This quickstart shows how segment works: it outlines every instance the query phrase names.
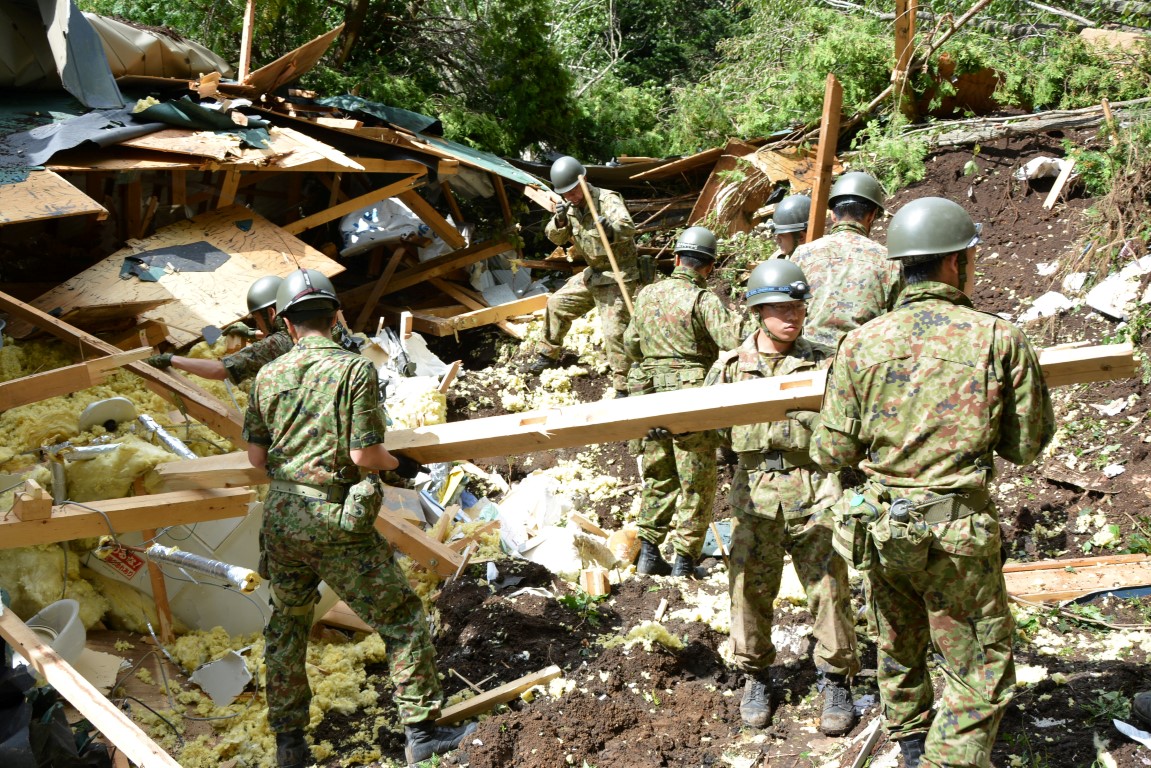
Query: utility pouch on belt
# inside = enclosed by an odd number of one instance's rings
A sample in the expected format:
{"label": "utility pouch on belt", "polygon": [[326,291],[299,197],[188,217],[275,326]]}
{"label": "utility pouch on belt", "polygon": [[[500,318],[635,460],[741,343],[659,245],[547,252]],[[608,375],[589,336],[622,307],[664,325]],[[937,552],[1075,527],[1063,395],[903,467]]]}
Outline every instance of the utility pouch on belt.
{"label": "utility pouch on belt", "polygon": [[890,505],[885,515],[880,516],[870,527],[871,533],[880,562],[887,569],[900,572],[915,572],[925,569],[933,536],[928,524],[921,515],[915,514],[916,506],[907,499],[897,498]]}
{"label": "utility pouch on belt", "polygon": [[382,505],[383,484],[378,474],[370,474],[351,486],[343,503],[340,515],[339,526],[344,530],[355,533],[365,533],[372,530]]}
{"label": "utility pouch on belt", "polygon": [[870,569],[874,563],[874,551],[870,526],[883,514],[884,506],[883,502],[869,494],[848,491],[841,496],[839,500],[832,508],[833,549],[857,570],[862,571]]}

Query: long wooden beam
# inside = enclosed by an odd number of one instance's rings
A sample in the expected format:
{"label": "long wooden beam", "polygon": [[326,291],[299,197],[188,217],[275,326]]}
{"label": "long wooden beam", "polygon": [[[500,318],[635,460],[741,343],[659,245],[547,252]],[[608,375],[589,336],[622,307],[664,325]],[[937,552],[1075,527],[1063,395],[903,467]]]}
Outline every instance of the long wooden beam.
{"label": "long wooden beam", "polygon": [[114,354],[69,366],[0,383],[0,412],[22,405],[39,401],[49,398],[73,393],[104,382],[113,371],[129,363],[142,360],[152,354],[152,347],[142,347],[130,351]]}
{"label": "long wooden beam", "polygon": [[[826,373],[822,371],[720,385],[709,389],[706,399],[693,389],[577,404],[548,410],[498,416],[386,433],[386,446],[425,463],[469,459],[479,456],[502,456],[625,440],[642,436],[652,427],[663,426],[674,432],[691,432],[782,419],[788,409],[818,410],[822,402]],[[1127,378],[1135,373],[1132,345],[1121,344],[1041,350],[1039,358],[1046,379],[1051,386]],[[242,452],[209,458],[169,463],[156,468],[166,487],[217,487],[247,479],[263,483]]]}
{"label": "long wooden beam", "polygon": [[382,510],[376,519],[375,526],[377,532],[396,547],[401,552],[442,578],[448,578],[455,573],[461,562],[460,555],[446,545],[426,535],[422,529],[389,510]]}
{"label": "long wooden beam", "polygon": [[416,215],[454,249],[459,249],[465,247],[467,243],[462,234],[437,211],[418,193],[413,190],[408,190],[397,195]]}
{"label": "long wooden beam", "polygon": [[179,764],[158,745],[123,712],[113,704],[10,610],[0,606],[0,635],[18,653],[110,742],[134,764],[143,768],[180,768]]}
{"label": "long wooden beam", "polygon": [[[246,444],[242,436],[242,417],[228,408],[209,393],[184,379],[159,370],[143,362],[130,362],[125,367],[142,379],[148,388],[212,429],[218,434],[242,446]],[[58,338],[73,343],[78,343],[83,351],[85,347],[105,355],[118,355],[122,350],[90,334],[84,332],[40,310],[5,293],[0,292],[0,309]]]}
{"label": "long wooden beam", "polygon": [[[502,241],[487,241],[437,257],[396,274],[386,287],[389,293],[396,292],[421,282],[435,278],[484,259],[514,248],[509,243]],[[366,284],[341,293],[341,299],[346,307],[360,307],[370,296],[373,284]]]}
{"label": "long wooden beam", "polygon": [[93,538],[112,533],[124,533],[154,528],[159,520],[170,527],[245,515],[255,494],[247,488],[190,490],[100,501],[85,502],[83,506],[67,504],[52,507],[52,517],[35,520],[0,520],[0,549],[55,543],[81,538]]}
{"label": "long wooden beam", "polygon": [[[826,384],[824,371],[725,384],[712,389],[704,403],[698,391],[690,389],[615,400],[605,400],[539,411],[388,432],[386,443],[388,450],[400,451],[424,463],[492,456],[518,455],[537,451],[627,440],[645,435],[650,428],[662,426],[675,433],[707,430],[742,424],[781,420],[790,409],[819,410]],[[1050,386],[1126,378],[1135,373],[1131,344],[1108,345],[1042,350],[1039,360]]]}
{"label": "long wooden beam", "polygon": [[1110,555],[1101,557],[1066,560],[1050,560],[1004,565],[1003,570],[1009,594],[1031,602],[1062,602],[1098,592],[1151,585],[1151,558],[1146,555]]}
{"label": "long wooden beam", "polygon": [[426,178],[421,175],[413,175],[396,182],[301,219],[284,225],[281,229],[294,235],[334,220],[354,211],[364,208],[382,200],[395,196],[406,190],[412,189],[422,183]]}

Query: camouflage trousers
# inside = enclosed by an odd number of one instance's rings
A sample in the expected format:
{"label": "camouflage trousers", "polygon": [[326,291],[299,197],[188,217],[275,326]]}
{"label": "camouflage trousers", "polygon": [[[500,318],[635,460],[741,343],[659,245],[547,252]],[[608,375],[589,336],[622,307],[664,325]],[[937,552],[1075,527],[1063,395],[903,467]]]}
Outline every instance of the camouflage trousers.
{"label": "camouflage trousers", "polygon": [[316,524],[306,506],[326,503],[272,491],[266,501],[262,534],[273,596],[271,617],[265,631],[266,687],[269,707],[268,722],[274,732],[281,733],[308,727],[311,692],[305,666],[308,639],[319,582],[324,580],[364,621],[378,631],[384,641],[400,722],[416,723],[437,715],[443,698],[435,666],[435,651],[420,601],[393,560],[392,547],[373,530],[360,535]]}
{"label": "camouflage trousers", "polygon": [[785,520],[781,514],[771,518],[750,514],[737,510],[733,520],[731,539],[731,570],[729,584],[731,607],[731,640],[736,667],[747,672],[763,671],[776,661],[776,649],[771,638],[774,615],[774,602],[781,584],[785,553],[789,553],[807,598],[809,610],[813,617],[812,633],[815,643],[813,657],[817,668],[825,673],[854,676],[859,669],[846,563],[832,548],[832,531],[829,524],[829,510],[822,510],[804,518]]}
{"label": "camouflage trousers", "polygon": [[[541,355],[557,360],[562,353],[563,342],[574,320],[585,315],[594,308],[598,311],[607,360],[612,373],[613,387],[617,390],[627,391],[627,374],[631,364],[624,351],[623,336],[631,317],[619,286],[614,283],[589,287],[586,282],[586,273],[581,272],[568,280],[563,287],[551,295],[546,305],[544,336],[540,341],[537,350]],[[634,282],[627,285],[633,294],[637,287]]]}
{"label": "camouflage trousers", "polygon": [[[866,572],[870,581],[872,603],[878,624],[878,683],[888,731],[896,739],[927,731],[926,752],[921,764],[925,768],[987,768],[1001,718],[1010,699],[1015,677],[1012,649],[1013,625],[998,551],[989,557],[958,556],[932,548],[925,570],[909,573],[893,572],[877,564]],[[937,716],[932,717],[933,690],[926,662],[929,644],[942,656],[945,685]]]}
{"label": "camouflage trousers", "polygon": [[643,487],[641,509],[638,522],[640,538],[658,546],[667,536],[676,552],[696,559],[700,557],[708,528],[712,520],[713,504],[717,480],[717,439],[712,431],[687,434],[664,440],[643,440]]}

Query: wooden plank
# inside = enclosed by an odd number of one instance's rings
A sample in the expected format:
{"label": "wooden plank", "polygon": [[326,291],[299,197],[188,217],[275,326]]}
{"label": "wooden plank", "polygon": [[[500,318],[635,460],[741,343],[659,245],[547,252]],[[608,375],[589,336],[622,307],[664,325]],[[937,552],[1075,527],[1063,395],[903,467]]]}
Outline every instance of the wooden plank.
{"label": "wooden plank", "polygon": [[284,226],[283,230],[291,234],[296,234],[321,225],[350,213],[367,207],[377,202],[397,195],[401,192],[411,189],[423,182],[424,177],[413,175],[402,180],[370,192]]}
{"label": "wooden plank", "polygon": [[[144,380],[145,386],[187,412],[222,436],[231,440],[238,445],[246,445],[242,437],[242,422],[240,415],[230,410],[208,393],[186,380],[158,370],[142,362],[133,362],[125,366]],[[107,355],[113,355],[121,352],[118,348],[96,337],[74,328],[32,306],[0,291],[0,308],[14,317],[36,326],[53,335],[66,341],[80,343],[81,349],[90,348]]]}
{"label": "wooden plank", "polygon": [[[442,255],[401,272],[394,277],[389,286],[389,292],[393,293],[416,284],[439,277],[460,268],[509,250],[513,250],[513,246],[506,242],[493,240],[473,245],[467,248]],[[358,306],[370,296],[371,286],[367,285],[342,293],[341,297],[347,305]]]}
{"label": "wooden plank", "polygon": [[250,74],[241,81],[242,85],[252,88],[259,93],[270,93],[280,86],[296,80],[316,64],[344,28],[342,23],[328,32],[319,36]]}
{"label": "wooden plank", "polygon": [[817,174],[815,179],[811,196],[812,202],[806,242],[810,243],[823,235],[826,224],[826,211],[831,182],[831,176],[835,159],[835,151],[838,140],[842,108],[842,87],[834,74],[828,73],[825,85],[825,92],[816,157]]}
{"label": "wooden plank", "polygon": [[152,354],[153,350],[149,347],[143,347],[127,352],[118,353],[61,368],[0,383],[0,412],[22,405],[76,392],[104,382],[116,369],[135,361],[142,360]]}
{"label": "wooden plank", "polygon": [[371,634],[376,631],[361,619],[344,601],[339,601],[320,618],[320,623],[346,630]]}
{"label": "wooden plank", "polygon": [[633,180],[653,180],[667,178],[700,168],[714,165],[725,152],[724,148],[715,147],[671,162],[643,172],[632,177]]}
{"label": "wooden plank", "polygon": [[918,5],[917,0],[895,0],[895,65],[891,75],[892,89],[896,109],[912,120],[915,116],[915,103],[914,96],[908,89],[908,81],[912,55]]}
{"label": "wooden plank", "polygon": [[126,240],[139,238],[141,233],[142,211],[142,186],[140,173],[130,173],[128,177],[127,184],[123,185],[123,217],[121,222]]}
{"label": "wooden plank", "polygon": [[237,78],[242,83],[249,77],[253,39],[253,32],[255,20],[255,0],[247,0],[243,16],[240,55]]}
{"label": "wooden plank", "polygon": [[154,525],[160,515],[167,526],[183,525],[245,515],[250,501],[255,498],[252,491],[245,489],[215,489],[180,491],[100,501],[85,502],[84,507],[68,504],[54,506],[50,518],[32,521],[0,521],[0,549],[55,543],[81,538],[95,538],[109,533],[109,526],[118,533],[144,530]]}
{"label": "wooden plank", "polygon": [[[236,205],[172,224],[106,258],[31,302],[45,312],[65,314],[80,308],[154,300],[168,301],[166,305],[142,313],[143,318],[168,324],[174,344],[181,345],[197,340],[204,325],[226,327],[246,314],[246,292],[255,280],[266,275],[286,275],[298,268],[313,268],[330,277],[343,271],[345,267],[243,206]],[[145,251],[155,251],[186,246],[223,252],[229,257],[213,271],[173,271],[161,276],[157,283],[119,277],[124,258]]]}
{"label": "wooden plank", "polygon": [[1077,559],[1073,561],[1048,560],[1035,563],[1017,564],[1004,566],[1004,575],[1009,594],[1033,602],[1060,602],[1074,599],[1098,592],[1151,585],[1151,557],[1144,555],[1130,555]]}
{"label": "wooden plank", "polygon": [[168,128],[157,132],[138,137],[122,142],[124,147],[168,153],[174,153],[220,161],[240,155],[240,138],[232,134],[219,134],[207,131],[196,131],[180,128]]}
{"label": "wooden plank", "polygon": [[269,483],[269,479],[265,470],[256,468],[248,461],[246,452],[240,451],[226,454],[210,456],[196,459],[172,461],[159,465],[152,471],[160,487],[167,491],[215,488],[235,488]]}
{"label": "wooden plank", "polygon": [[353,119],[324,117],[318,117],[313,120],[318,124],[327,127],[352,131],[363,127],[362,121]]}
{"label": "wooden plank", "polygon": [[460,563],[460,556],[446,545],[429,537],[422,529],[389,510],[380,511],[375,524],[375,529],[401,552],[414,560],[426,569],[445,579],[451,577],[456,571]]}
{"label": "wooden plank", "polygon": [[401,243],[392,253],[385,268],[378,279],[372,285],[371,293],[358,314],[354,329],[362,332],[366,329],[370,316],[375,310],[389,283],[392,279],[407,250],[407,246]]}
{"label": "wooden plank", "polygon": [[[388,450],[402,452],[425,464],[486,456],[511,456],[538,451],[628,440],[643,436],[652,427],[663,426],[674,432],[690,432],[784,419],[787,410],[819,410],[825,385],[825,371],[727,384],[712,389],[707,402],[702,402],[698,391],[690,389],[637,396],[621,400],[605,400],[556,408],[389,432],[385,441]],[[1039,358],[1045,374],[1059,385],[1130,377],[1135,369],[1131,344],[1117,344],[1041,353]]]}
{"label": "wooden plank", "polygon": [[27,177],[21,181],[0,185],[0,225],[21,222],[36,221],[82,215],[95,214],[98,221],[104,221],[109,215],[105,207],[52,171],[47,170],[29,171]]}
{"label": "wooden plank", "polygon": [[688,218],[689,224],[695,224],[701,221],[713,207],[718,194],[726,183],[722,177],[723,172],[735,170],[739,164],[739,157],[755,152],[756,146],[734,139],[730,139],[721,152],[721,155],[715,163],[713,169]]}
{"label": "wooden plank", "polygon": [[[269,165],[276,167],[297,169],[305,164],[319,160],[325,160],[341,168],[364,172],[365,167],[334,147],[287,126],[278,126],[272,130],[272,146],[277,155]],[[414,173],[423,173],[425,169],[421,168]]]}
{"label": "wooden plank", "polygon": [[457,226],[462,226],[466,221],[448,181],[442,181],[440,185],[444,199],[446,202],[453,218]]}
{"label": "wooden plank", "polygon": [[221,186],[219,196],[216,207],[219,209],[226,208],[233,205],[235,201],[235,197],[239,187],[241,173],[237,168],[232,168],[225,172],[224,180]]}
{"label": "wooden plank", "polygon": [[[429,282],[450,297],[455,299],[472,311],[481,311],[489,307],[481,295],[455,283],[438,278],[434,278]],[[495,322],[496,326],[512,337],[522,340],[525,334],[503,318]],[[437,335],[454,335],[456,331],[454,326],[448,325],[445,333]],[[460,313],[453,313],[453,317]]]}
{"label": "wooden plank", "polygon": [[26,479],[22,488],[17,488],[14,493],[11,511],[18,519],[25,522],[45,519],[51,516],[52,510],[52,498],[34,479]]}
{"label": "wooden plank", "polygon": [[74,707],[120,752],[124,753],[134,764],[143,768],[180,768],[179,764],[143,732],[132,720],[85,679],[9,609],[1,609],[0,614],[0,635],[18,653],[27,660],[34,669]]}
{"label": "wooden plank", "polygon": [[[512,213],[507,193],[503,181],[502,177],[494,173],[488,173],[494,187],[506,228],[509,232],[516,231],[517,222]],[[518,258],[522,259],[524,255],[522,247],[517,246],[516,250]],[[589,207],[595,207],[589,199]]]}
{"label": "wooden plank", "polygon": [[476,310],[450,318],[451,327],[461,330],[478,327],[499,322],[514,317],[531,314],[545,307],[551,294],[541,294],[503,304]]}
{"label": "wooden plank", "polygon": [[535,686],[547,683],[561,674],[560,666],[552,665],[540,671],[528,675],[462,702],[444,709],[436,722],[440,724],[450,723],[472,718],[490,710],[499,704],[509,701]]}
{"label": "wooden plank", "polygon": [[603,538],[608,538],[609,533],[597,525],[587,517],[581,514],[572,512],[568,515],[569,519],[584,531]]}
{"label": "wooden plank", "polygon": [[[146,559],[146,566],[152,591],[153,602],[157,612],[160,639],[163,643],[168,644],[174,641],[173,620],[164,574],[160,565],[151,559]],[[157,537],[157,529],[146,529],[141,533],[145,542],[153,542]]]}
{"label": "wooden plank", "polygon": [[420,195],[413,190],[408,190],[397,195],[416,215],[454,249],[459,249],[464,247],[468,244],[462,234],[437,211]]}
{"label": "wooden plank", "polygon": [[1043,204],[1043,208],[1047,210],[1052,208],[1063,190],[1071,174],[1076,162],[1074,158],[1067,158],[1064,163],[1059,174]]}

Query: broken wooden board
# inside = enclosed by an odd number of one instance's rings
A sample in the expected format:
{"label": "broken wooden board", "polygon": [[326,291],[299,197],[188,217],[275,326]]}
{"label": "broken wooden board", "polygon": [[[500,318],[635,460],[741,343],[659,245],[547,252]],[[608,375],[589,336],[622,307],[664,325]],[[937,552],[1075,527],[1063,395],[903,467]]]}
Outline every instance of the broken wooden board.
{"label": "broken wooden board", "polygon": [[181,491],[100,501],[85,502],[83,506],[68,504],[54,506],[50,518],[28,521],[7,519],[0,521],[0,549],[62,542],[80,538],[95,538],[109,533],[109,528],[117,533],[138,531],[154,527],[161,515],[165,526],[188,525],[204,521],[243,516],[247,514],[249,502],[254,499],[254,493],[247,488]]}
{"label": "broken wooden board", "polygon": [[[236,445],[246,445],[242,435],[242,419],[239,414],[227,408],[213,396],[185,379],[156,369],[143,362],[132,362],[125,367],[140,378],[149,389],[164,398]],[[105,355],[118,354],[121,350],[112,344],[79,330],[36,308],[0,291],[0,310],[9,313],[12,317],[70,343],[78,343],[83,353],[88,347]]]}
{"label": "broken wooden board", "polygon": [[371,634],[376,631],[365,622],[343,601],[339,601],[319,619],[319,623],[346,630]]}
{"label": "broken wooden board", "polygon": [[82,676],[9,609],[0,607],[0,636],[18,653],[98,731],[134,764],[143,768],[180,768],[179,763],[153,741],[123,712]]}
{"label": "broken wooden board", "polygon": [[[788,410],[819,410],[824,392],[825,371],[809,373],[739,382],[713,387],[704,403],[698,391],[690,389],[579,404],[552,409],[388,432],[386,439],[387,448],[426,463],[490,456],[511,456],[540,451],[641,438],[653,427],[664,427],[675,433],[701,431],[743,424],[782,420]],[[1057,385],[1131,377],[1135,371],[1131,344],[1115,344],[1040,352],[1040,362],[1046,377]]]}
{"label": "broken wooden board", "polygon": [[104,221],[108,216],[108,209],[50,170],[34,170],[28,172],[27,177],[20,181],[0,185],[0,226],[11,223],[36,221],[82,215],[95,214],[98,221]]}
{"label": "broken wooden board", "polygon": [[486,307],[469,311],[459,311],[467,308],[457,305],[447,308],[419,311],[412,311],[414,330],[423,334],[441,337],[454,335],[460,331],[492,324],[501,324],[511,318],[529,315],[545,307],[550,294],[543,294],[491,307]]}
{"label": "broken wooden board", "polygon": [[259,93],[271,93],[281,86],[296,80],[313,68],[345,27],[342,23],[330,31],[319,36],[250,74],[242,81],[241,85],[253,89]]}
{"label": "broken wooden board", "polygon": [[[721,193],[729,187],[734,186],[734,182],[725,181],[722,173],[735,170],[740,166],[742,156],[754,153],[756,147],[738,140],[730,138],[715,165],[688,218],[688,224],[697,224],[712,210],[718,207],[722,197]],[[740,226],[739,217],[735,217],[732,221],[735,226]],[[747,231],[750,227],[750,222],[746,222],[746,227],[738,231]]]}
{"label": "broken wooden board", "polygon": [[1032,602],[1062,602],[1105,591],[1151,585],[1151,555],[1133,554],[1007,564],[1003,568],[1008,594]]}
{"label": "broken wooden board", "polygon": [[185,155],[222,161],[229,158],[238,159],[241,155],[241,138],[234,134],[216,133],[209,131],[197,131],[173,127],[122,142],[123,146],[137,149]]}
{"label": "broken wooden board", "polygon": [[[344,267],[247,208],[231,205],[169,226],[117,252],[33,301],[32,306],[51,313],[66,313],[81,308],[160,299],[171,300],[163,306],[143,313],[143,318],[164,322],[176,347],[198,340],[202,328],[210,324],[223,328],[247,314],[246,291],[255,280],[266,275],[286,275],[298,268],[313,268],[330,277],[343,271]],[[126,258],[147,252],[155,253],[156,268],[165,267],[164,252],[175,248],[194,260],[207,260],[213,253],[226,259],[211,271],[169,271],[156,282],[146,282],[133,277],[121,279],[120,272]],[[22,335],[15,328],[12,335]]]}
{"label": "broken wooden board", "polygon": [[452,723],[468,719],[489,711],[499,704],[512,700],[536,685],[542,685],[561,675],[560,667],[553,665],[538,672],[533,673],[444,709],[436,722],[440,724]]}
{"label": "broken wooden board", "polygon": [[382,509],[376,520],[375,527],[378,532],[402,553],[414,560],[426,569],[445,579],[451,577],[457,570],[461,562],[460,555],[446,545],[429,537],[421,528],[411,523],[387,509]]}
{"label": "broken wooden board", "polygon": [[[791,194],[805,194],[810,192],[818,174],[818,170],[814,153],[800,148],[789,148],[781,150],[761,149],[742,157],[747,163],[765,175],[773,185],[787,181]],[[843,166],[833,158],[832,174],[837,175],[842,172]]]}
{"label": "broken wooden board", "polygon": [[114,354],[69,366],[0,383],[0,412],[22,405],[54,397],[73,393],[104,382],[115,370],[132,362],[142,360],[152,354],[153,350],[148,346],[130,351]]}

